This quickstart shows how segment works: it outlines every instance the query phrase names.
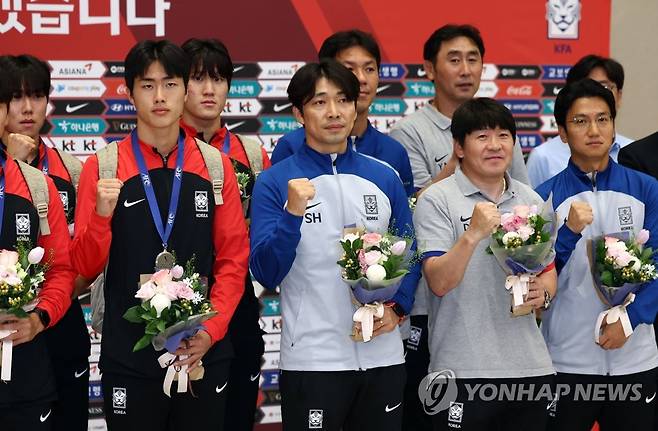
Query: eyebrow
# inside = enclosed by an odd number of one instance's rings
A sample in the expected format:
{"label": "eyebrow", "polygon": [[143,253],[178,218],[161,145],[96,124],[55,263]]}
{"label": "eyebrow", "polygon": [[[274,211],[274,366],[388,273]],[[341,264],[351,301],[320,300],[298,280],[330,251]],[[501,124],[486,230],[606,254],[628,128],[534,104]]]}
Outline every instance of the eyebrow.
{"label": "eyebrow", "polygon": [[480,56],[480,54],[479,50],[476,49],[467,51],[463,51],[455,49],[451,50],[447,53],[447,56],[460,54],[471,55],[476,55]]}
{"label": "eyebrow", "polygon": [[[377,64],[375,60],[369,60],[367,61],[362,63],[362,64],[367,65]],[[351,65],[357,65],[361,63],[354,61],[353,61],[344,61],[344,63]]]}

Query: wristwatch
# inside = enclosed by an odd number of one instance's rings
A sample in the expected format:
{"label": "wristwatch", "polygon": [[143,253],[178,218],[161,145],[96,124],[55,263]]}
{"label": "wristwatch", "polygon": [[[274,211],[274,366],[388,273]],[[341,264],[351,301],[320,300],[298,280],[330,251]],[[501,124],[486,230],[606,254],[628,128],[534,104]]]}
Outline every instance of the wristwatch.
{"label": "wristwatch", "polygon": [[550,293],[546,290],[544,290],[544,304],[543,308],[546,309],[548,309],[551,303],[552,298],[551,297]]}
{"label": "wristwatch", "polygon": [[37,314],[44,328],[48,328],[48,327],[50,323],[50,317],[46,311],[38,307],[36,307],[30,312],[32,313]]}

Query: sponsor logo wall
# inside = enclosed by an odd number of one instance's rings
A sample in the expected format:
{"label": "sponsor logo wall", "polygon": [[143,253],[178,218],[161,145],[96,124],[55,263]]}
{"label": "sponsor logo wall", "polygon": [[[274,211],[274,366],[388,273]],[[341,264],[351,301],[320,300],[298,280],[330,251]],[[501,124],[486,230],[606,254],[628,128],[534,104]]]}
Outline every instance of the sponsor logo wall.
{"label": "sponsor logo wall", "polygon": [[[164,36],[180,44],[190,37],[218,37],[227,44],[234,59],[234,75],[223,117],[227,129],[257,138],[270,153],[281,136],[301,126],[294,119],[286,91],[291,76],[308,61],[314,61],[319,44],[332,32],[355,26],[373,34],[380,43],[383,61],[377,97],[369,112],[372,125],[387,133],[399,119],[420,109],[435,93],[420,60],[421,45],[432,31],[446,22],[472,22],[480,28],[486,44],[485,64],[478,96],[494,97],[510,109],[516,118],[519,142],[527,153],[558,132],[552,115],[555,97],[562,87],[570,65],[588,53],[608,54],[609,46],[610,1],[593,0],[553,0],[515,3],[514,13],[486,0],[475,0],[467,12],[458,6],[441,5],[441,20],[436,20],[437,3],[431,0],[413,0],[401,8],[396,0],[382,0],[373,8],[361,1],[337,0],[344,15],[334,13],[337,5],[319,0],[273,2],[270,7],[251,0],[221,5],[223,15],[242,18],[223,21],[219,32],[215,14],[196,15],[194,29],[190,29],[187,2],[172,0],[108,0],[105,6],[86,0],[0,1],[0,41],[9,53],[31,53],[48,61],[53,73],[48,121],[43,130],[45,142],[84,159],[112,141],[122,138],[136,126],[135,109],[128,99],[122,58],[137,40]],[[263,430],[281,421],[278,363],[282,324],[278,294],[258,288],[265,345],[258,400],[258,422]],[[89,327],[91,342],[89,398],[90,430],[105,430],[99,368],[100,336]],[[209,0],[195,0],[195,8],[215,10],[221,6]],[[259,43],[251,43],[244,33],[258,28]],[[390,25],[390,10],[396,10],[396,25]],[[89,325],[91,313],[87,304],[84,310]]]}

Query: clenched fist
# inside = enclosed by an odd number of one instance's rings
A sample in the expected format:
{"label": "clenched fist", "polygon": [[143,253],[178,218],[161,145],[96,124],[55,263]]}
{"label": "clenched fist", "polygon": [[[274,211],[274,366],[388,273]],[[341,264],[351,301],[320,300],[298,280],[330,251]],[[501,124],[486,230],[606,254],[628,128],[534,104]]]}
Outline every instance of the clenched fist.
{"label": "clenched fist", "polygon": [[491,235],[494,230],[500,225],[501,216],[496,205],[490,202],[480,202],[475,205],[472,215],[471,223],[467,232],[470,232],[478,242]]}
{"label": "clenched fist", "polygon": [[299,178],[295,179],[289,180],[288,185],[288,197],[287,210],[292,214],[298,216],[303,216],[306,210],[307,203],[315,197],[315,188],[312,182],[307,178]]}
{"label": "clenched fist", "polygon": [[103,217],[108,217],[112,215],[116,206],[121,188],[124,184],[118,179],[114,178],[112,179],[100,179],[97,184],[96,213]]}
{"label": "clenched fist", "polygon": [[591,207],[588,203],[575,201],[577,202],[572,202],[566,222],[567,227],[574,233],[581,233],[585,228],[593,222],[593,212]]}
{"label": "clenched fist", "polygon": [[36,154],[37,148],[37,142],[32,138],[28,136],[16,133],[9,133],[7,137],[7,151],[12,158],[25,162],[30,162],[33,155]]}

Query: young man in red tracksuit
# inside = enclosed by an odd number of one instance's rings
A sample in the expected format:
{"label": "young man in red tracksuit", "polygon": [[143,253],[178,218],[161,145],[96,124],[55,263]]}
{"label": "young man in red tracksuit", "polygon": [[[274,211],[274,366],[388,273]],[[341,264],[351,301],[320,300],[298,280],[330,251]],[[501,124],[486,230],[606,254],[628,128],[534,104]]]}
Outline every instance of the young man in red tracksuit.
{"label": "young man in red tracksuit", "polygon": [[[76,201],[77,178],[73,177],[79,175],[82,164],[75,158],[45,145],[41,139],[39,133],[45,123],[49,92],[51,84],[49,67],[44,61],[30,55],[6,56],[10,84],[13,88],[13,97],[9,105],[8,122],[5,131],[7,150],[12,157],[27,163],[41,171],[52,179],[57,189],[63,205],[70,234],[72,232]],[[81,278],[77,278],[71,304],[61,321],[46,333],[47,345],[55,374],[58,398],[52,413],[53,431],[86,431],[88,427],[89,364],[90,344],[89,334],[80,303],[76,297],[89,285]],[[68,168],[65,163],[63,157],[67,157]]]}
{"label": "young man in red tracksuit", "polygon": [[[68,252],[70,241],[63,208],[53,181],[45,176],[41,178],[48,192],[48,205],[47,218],[49,234],[41,233],[39,216],[26,179],[17,161],[7,156],[5,150],[0,150],[0,249],[15,250],[18,241],[28,241],[45,249],[44,260],[50,264],[40,291],[36,308],[24,318],[12,317],[0,319],[0,330],[16,331],[0,340],[13,342],[13,357],[10,381],[0,383],[0,423],[3,430],[50,430],[52,425],[52,415],[53,402],[56,398],[55,378],[47,351],[46,338],[41,334],[44,330],[52,328],[62,317],[70,305],[74,276],[71,266]],[[13,97],[4,63],[0,69],[0,137],[4,132],[9,104]],[[24,170],[32,170],[37,177],[42,174],[25,165]]]}
{"label": "young man in red tracksuit", "polygon": [[[100,362],[107,424],[109,430],[145,429],[154,430],[223,429],[225,397],[232,349],[226,335],[230,319],[242,295],[247,271],[248,243],[236,178],[228,156],[221,156],[224,178],[220,205],[199,145],[179,128],[189,73],[189,60],[180,48],[168,41],[141,41],[131,49],[125,60],[125,77],[131,101],[137,110],[137,128],[118,144],[116,178],[99,178],[98,155],[88,158],[81,175],[72,254],[73,265],[85,278],[93,278],[105,268],[105,308]],[[140,302],[135,296],[141,274],[154,273],[155,259],[164,253],[175,254],[178,263],[183,264],[194,256],[196,272],[209,279],[209,297],[218,315],[204,322],[205,328],[180,346],[175,355],[188,355],[187,359],[178,361],[173,365],[188,365],[190,372],[199,366],[203,358],[204,378],[190,383],[194,392],[172,393],[170,398],[163,393],[164,371],[156,360],[162,354],[149,347],[133,353],[133,346],[144,333],[144,327],[127,321],[122,317],[126,310]]]}
{"label": "young man in red tracksuit", "polygon": [[[240,185],[243,209],[248,210],[249,201],[255,180],[260,171],[271,166],[270,160],[262,146],[241,139],[222,125],[220,117],[225,105],[233,73],[233,65],[227,49],[223,43],[215,39],[202,40],[198,39],[190,39],[182,45],[192,64],[186,102],[181,125],[189,135],[208,143],[230,157],[236,172],[249,180]],[[259,324],[259,302],[255,294],[250,274],[245,278],[245,290],[229,326],[229,333],[235,354],[231,367],[228,383],[227,411],[233,412],[225,418],[225,429],[233,431],[252,431],[254,423],[259,382],[261,360],[264,350],[263,333]]]}

